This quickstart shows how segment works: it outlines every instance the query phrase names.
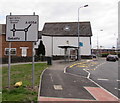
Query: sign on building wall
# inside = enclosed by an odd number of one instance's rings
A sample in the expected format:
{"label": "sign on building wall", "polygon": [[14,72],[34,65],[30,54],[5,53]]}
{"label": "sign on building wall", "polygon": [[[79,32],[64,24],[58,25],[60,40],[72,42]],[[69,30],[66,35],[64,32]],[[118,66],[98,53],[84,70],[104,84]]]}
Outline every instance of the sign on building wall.
{"label": "sign on building wall", "polygon": [[83,47],[83,43],[81,42],[79,42],[79,46],[82,47]]}
{"label": "sign on building wall", "polygon": [[37,41],[38,39],[38,27],[39,19],[38,21],[39,17],[36,15],[21,15],[23,16],[19,15],[8,15],[6,18],[6,25],[7,23],[6,30],[6,41]]}

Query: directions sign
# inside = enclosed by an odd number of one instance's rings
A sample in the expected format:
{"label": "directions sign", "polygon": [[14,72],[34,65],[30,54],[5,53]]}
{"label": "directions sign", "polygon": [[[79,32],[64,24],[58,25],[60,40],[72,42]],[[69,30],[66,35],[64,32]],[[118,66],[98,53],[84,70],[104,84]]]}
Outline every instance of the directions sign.
{"label": "directions sign", "polygon": [[6,30],[6,41],[37,41],[38,39],[38,21],[39,23],[38,19],[39,19],[37,15],[21,15],[23,16],[19,15],[10,15],[6,17],[6,25],[7,23]]}

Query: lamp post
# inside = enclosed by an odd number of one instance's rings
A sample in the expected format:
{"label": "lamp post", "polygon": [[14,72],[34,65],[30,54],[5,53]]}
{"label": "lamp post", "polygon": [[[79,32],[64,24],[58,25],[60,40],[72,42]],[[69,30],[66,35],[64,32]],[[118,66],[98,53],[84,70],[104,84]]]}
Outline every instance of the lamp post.
{"label": "lamp post", "polygon": [[78,62],[81,58],[81,55],[80,50],[81,52],[80,47],[80,43],[79,45],[80,41],[80,32],[79,28],[80,30],[79,19],[79,12],[80,8],[87,7],[89,5],[85,5],[78,8]]}
{"label": "lamp post", "polygon": [[[99,48],[99,37],[97,33],[97,55],[99,58],[100,54],[101,48]],[[100,29],[100,31],[103,31],[103,29]]]}

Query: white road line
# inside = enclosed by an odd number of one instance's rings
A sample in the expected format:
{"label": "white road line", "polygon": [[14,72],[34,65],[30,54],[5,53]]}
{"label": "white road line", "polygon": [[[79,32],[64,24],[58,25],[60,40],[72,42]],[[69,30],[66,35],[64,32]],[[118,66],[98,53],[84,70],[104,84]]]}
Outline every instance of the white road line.
{"label": "white road line", "polygon": [[120,91],[120,89],[116,88],[113,89],[115,89],[119,91]]}
{"label": "white road line", "polygon": [[90,78],[90,71],[89,73],[86,69],[82,69],[88,73],[87,79],[88,78]]}
{"label": "white road line", "polygon": [[88,78],[87,77],[78,75],[77,74],[67,73],[66,71],[65,75],[66,74],[78,77]]}
{"label": "white road line", "polygon": [[66,73],[66,70],[68,66],[64,68],[64,73]]}
{"label": "white road line", "polygon": [[104,62],[100,64],[95,67],[96,70],[99,66],[100,66],[106,63],[107,62]]}
{"label": "white road line", "polygon": [[105,79],[99,78],[97,80],[105,81],[109,81],[109,79]]}
{"label": "white road line", "polygon": [[53,79],[52,74],[49,74],[52,82],[53,82]]}

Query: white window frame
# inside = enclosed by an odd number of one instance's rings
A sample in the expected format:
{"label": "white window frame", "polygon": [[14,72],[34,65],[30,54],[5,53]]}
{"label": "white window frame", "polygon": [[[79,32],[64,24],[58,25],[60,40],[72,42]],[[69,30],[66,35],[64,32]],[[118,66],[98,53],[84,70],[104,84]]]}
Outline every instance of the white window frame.
{"label": "white window frame", "polygon": [[[15,48],[10,48],[11,53],[10,51],[10,53],[11,55],[16,55],[17,51],[17,49]],[[4,55],[7,55],[8,57],[9,53],[9,48],[5,48]],[[13,54],[12,50],[13,51],[15,51],[15,53]],[[8,50],[8,55],[6,51],[6,50]]]}
{"label": "white window frame", "polygon": [[30,47],[21,47],[19,48],[23,51],[21,51],[21,56],[23,57],[27,57],[27,49]]}

